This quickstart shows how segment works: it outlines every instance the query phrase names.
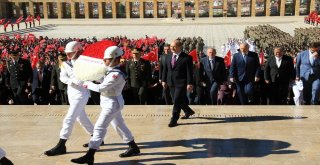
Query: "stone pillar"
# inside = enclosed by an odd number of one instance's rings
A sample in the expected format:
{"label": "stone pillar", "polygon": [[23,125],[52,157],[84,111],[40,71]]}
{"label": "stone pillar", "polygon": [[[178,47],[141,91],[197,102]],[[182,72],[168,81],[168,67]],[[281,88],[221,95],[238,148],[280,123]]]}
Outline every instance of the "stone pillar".
{"label": "stone pillar", "polygon": [[209,17],[213,17],[213,0],[209,0]]}
{"label": "stone pillar", "polygon": [[228,7],[227,0],[224,0],[223,3],[223,17],[227,17],[228,9]]}
{"label": "stone pillar", "polygon": [[89,19],[89,11],[88,0],[84,0],[84,8],[85,6],[84,10],[85,14],[85,19]]}
{"label": "stone pillar", "polygon": [[256,0],[251,0],[251,17],[255,17],[256,15]]}
{"label": "stone pillar", "polygon": [[62,17],[61,4],[61,0],[57,0],[57,9],[58,15],[58,19],[61,19]]}
{"label": "stone pillar", "polygon": [[102,0],[99,0],[98,3],[98,9],[99,19],[102,19],[103,17],[103,13],[102,4]]}
{"label": "stone pillar", "polygon": [[139,3],[140,3],[139,8],[139,10],[140,18],[144,18],[144,9],[145,11],[144,6],[144,0],[140,0]]}
{"label": "stone pillar", "polygon": [[154,18],[158,18],[158,5],[157,0],[153,0],[153,12]]}
{"label": "stone pillar", "polygon": [[181,6],[181,17],[184,18],[185,18],[185,0],[180,0]]}
{"label": "stone pillar", "polygon": [[116,2],[114,1],[110,2],[112,3],[112,18],[115,19],[116,19],[116,18],[117,14],[116,16],[117,12],[116,7]]}
{"label": "stone pillar", "polygon": [[315,10],[315,0],[310,0],[310,13]]}
{"label": "stone pillar", "polygon": [[34,15],[34,6],[33,2],[30,1],[29,4],[29,11],[30,13],[28,14]]}
{"label": "stone pillar", "polygon": [[48,19],[48,8],[46,0],[43,0],[43,13],[44,19]]}
{"label": "stone pillar", "polygon": [[281,0],[280,3],[280,16],[284,16],[285,14],[285,4],[286,0]]}
{"label": "stone pillar", "polygon": [[270,16],[270,0],[266,0],[265,3],[265,14],[266,16]]}
{"label": "stone pillar", "polygon": [[172,16],[172,2],[168,0],[166,1],[167,5],[167,14],[168,18],[171,18]]}
{"label": "stone pillar", "polygon": [[126,3],[126,7],[125,5],[126,11],[126,17],[127,19],[130,18],[130,2],[128,1],[124,2]]}
{"label": "stone pillar", "polygon": [[[75,6],[75,2],[74,1],[70,1],[71,15],[71,19],[75,19],[76,17]],[[65,10],[64,12],[66,12]],[[67,3],[68,3],[68,2],[67,1]]]}
{"label": "stone pillar", "polygon": [[238,0],[237,3],[237,17],[241,17],[241,7],[242,9],[241,5],[241,1],[243,0]]}
{"label": "stone pillar", "polygon": [[16,15],[14,16],[18,18],[19,17],[24,14],[20,13],[21,11],[20,7],[19,2],[15,2]]}
{"label": "stone pillar", "polygon": [[195,0],[195,7],[194,5],[195,9],[195,17],[198,18],[199,18],[199,0]]}
{"label": "stone pillar", "polygon": [[295,16],[299,16],[300,14],[300,10],[299,12],[300,6],[300,0],[295,0]]}

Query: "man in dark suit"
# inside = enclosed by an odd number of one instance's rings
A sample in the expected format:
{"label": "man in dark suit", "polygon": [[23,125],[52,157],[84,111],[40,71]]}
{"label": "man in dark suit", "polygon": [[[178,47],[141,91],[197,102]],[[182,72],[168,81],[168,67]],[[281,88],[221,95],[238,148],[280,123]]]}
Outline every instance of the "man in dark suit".
{"label": "man in dark suit", "polygon": [[184,118],[189,118],[189,116],[193,115],[194,111],[188,106],[188,102],[186,97],[187,95],[187,90],[192,92],[193,88],[193,70],[192,57],[183,52],[182,51],[182,43],[178,40],[176,40],[171,43],[170,48],[172,52],[172,55],[168,55],[166,59],[166,64],[163,68],[162,75],[162,84],[163,88],[169,87],[171,95],[173,98],[173,108],[172,117],[170,122],[168,126],[170,127],[174,127],[178,125],[177,122],[179,118],[181,110],[182,109],[184,110],[185,114]]}
{"label": "man in dark suit", "polygon": [[10,87],[12,91],[14,98],[14,104],[23,105],[29,104],[28,103],[28,89],[26,89],[31,87],[32,77],[32,70],[30,62],[19,57],[19,50],[11,50],[8,52],[10,56],[10,60],[8,61],[7,62],[7,68],[8,66],[6,77],[8,84],[10,84]]}
{"label": "man in dark suit", "polygon": [[60,79],[60,70],[61,72],[60,66],[62,62],[67,61],[67,56],[64,54],[60,54],[58,57],[58,62],[53,68],[51,75],[51,87],[49,91],[51,95],[55,96],[56,97],[52,99],[50,103],[52,106],[52,104],[56,104],[61,105],[59,104],[66,105],[68,104],[67,89],[67,85],[61,82]]}
{"label": "man in dark suit", "polygon": [[301,79],[303,83],[303,94],[304,104],[310,104],[317,105],[319,100],[320,80],[320,70],[319,45],[316,43],[310,43],[309,46],[309,50],[304,51],[298,54],[297,58],[296,69],[296,80],[300,80]]}
{"label": "man in dark suit", "polygon": [[[166,58],[170,53],[171,55],[170,45],[165,45],[164,47],[164,51],[160,58],[160,62],[159,77],[160,84],[162,80],[162,75],[163,67],[165,67],[166,63]],[[171,105],[172,103],[172,99],[170,95],[170,91],[169,88],[163,88],[162,91],[162,97],[164,100],[166,105]]]}
{"label": "man in dark suit", "polygon": [[249,51],[249,45],[246,43],[241,43],[240,46],[240,51],[237,53],[233,55],[233,60],[232,60],[229,72],[230,72],[230,81],[234,83],[236,83],[237,89],[237,91],[241,105],[252,104],[253,102],[254,86],[254,82],[258,82],[260,79],[259,72],[260,74],[260,66],[259,59],[257,53]]}
{"label": "man in dark suit", "polygon": [[39,61],[36,65],[36,67],[37,68],[33,69],[33,75],[32,90],[32,94],[33,102],[37,104],[38,105],[48,105],[49,101],[49,93],[51,78],[51,73],[45,68],[44,63],[43,61]]}
{"label": "man in dark suit", "polygon": [[132,54],[133,58],[127,62],[126,70],[128,77],[128,82],[129,86],[131,89],[133,94],[134,104],[137,105],[137,104],[144,105],[146,104],[147,90],[147,89],[150,84],[152,76],[151,66],[150,62],[140,58],[141,54],[141,50],[137,48],[133,48],[135,49],[132,49]]}
{"label": "man in dark suit", "polygon": [[226,76],[226,69],[224,61],[224,59],[216,56],[216,50],[210,47],[207,51],[207,57],[205,57],[200,60],[202,67],[199,68],[203,70],[201,70],[200,73],[204,74],[203,78],[204,78],[202,81],[205,85],[207,89],[206,91],[209,91],[209,99],[207,103],[212,105],[216,105],[217,103],[217,98],[218,88],[222,83],[226,81],[227,77]]}
{"label": "man in dark suit", "polygon": [[264,78],[267,85],[268,83],[270,87],[269,93],[270,105],[282,105],[286,104],[287,100],[288,93],[288,89],[290,81],[294,79],[294,66],[292,58],[288,56],[284,55],[283,50],[281,47],[275,47],[274,50],[274,56],[271,56],[268,60],[265,66],[264,74]]}

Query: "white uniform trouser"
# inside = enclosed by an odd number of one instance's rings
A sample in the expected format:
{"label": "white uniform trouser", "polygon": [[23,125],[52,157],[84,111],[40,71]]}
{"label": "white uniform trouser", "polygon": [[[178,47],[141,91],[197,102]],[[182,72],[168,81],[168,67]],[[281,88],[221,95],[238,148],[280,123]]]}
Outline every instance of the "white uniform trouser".
{"label": "white uniform trouser", "polygon": [[93,149],[99,149],[99,147],[107,132],[107,127],[108,127],[110,123],[125,143],[128,143],[134,139],[130,131],[126,125],[122,116],[121,111],[123,109],[124,101],[122,96],[107,97],[101,96],[101,104],[102,110],[96,123],[94,129],[93,137],[90,140],[89,147]]}
{"label": "white uniform trouser", "polygon": [[92,135],[93,133],[93,125],[89,119],[85,111],[85,105],[87,104],[89,97],[90,96],[82,96],[81,98],[73,99],[69,99],[70,106],[68,110],[68,112],[63,121],[63,126],[60,132],[60,138],[63,139],[68,139],[70,136],[72,132],[74,123],[76,119],[85,130],[88,134]]}
{"label": "white uniform trouser", "polygon": [[292,87],[294,95],[293,100],[294,98],[295,105],[302,105],[303,101],[303,93],[301,89],[300,91],[296,85],[295,85]]}
{"label": "white uniform trouser", "polygon": [[6,156],[6,152],[1,148],[0,149],[0,159],[1,159]]}

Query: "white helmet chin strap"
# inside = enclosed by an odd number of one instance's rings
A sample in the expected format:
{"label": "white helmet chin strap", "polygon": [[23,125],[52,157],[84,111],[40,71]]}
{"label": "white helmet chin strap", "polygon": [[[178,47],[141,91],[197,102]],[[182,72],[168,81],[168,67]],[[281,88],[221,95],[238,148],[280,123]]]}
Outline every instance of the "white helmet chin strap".
{"label": "white helmet chin strap", "polygon": [[110,66],[114,63],[115,59],[114,57],[111,62],[110,61],[109,65],[106,66],[108,67],[112,67]]}

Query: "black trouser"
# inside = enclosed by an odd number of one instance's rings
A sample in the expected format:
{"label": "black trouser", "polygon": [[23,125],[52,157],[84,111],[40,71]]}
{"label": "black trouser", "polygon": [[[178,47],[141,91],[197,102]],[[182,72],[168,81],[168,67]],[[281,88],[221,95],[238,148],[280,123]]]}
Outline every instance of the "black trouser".
{"label": "black trouser", "polygon": [[270,94],[269,92],[270,103],[268,104],[273,105],[286,105],[287,103],[288,89],[289,83],[287,82],[274,82],[270,83]]}
{"label": "black trouser", "polygon": [[181,110],[181,109],[183,110],[185,114],[189,114],[193,112],[193,111],[188,105],[188,100],[186,99],[187,95],[187,91],[186,86],[180,87],[178,87],[170,86],[170,92],[173,99],[173,108],[172,117],[172,121],[176,122],[179,118]]}
{"label": "black trouser", "polygon": [[162,97],[164,100],[166,105],[171,105],[172,103],[172,99],[170,95],[170,91],[169,88],[163,88],[162,91]]}
{"label": "black trouser", "polygon": [[146,89],[147,91],[146,87],[132,87],[132,89],[131,87],[134,99],[134,105],[145,105],[146,101]]}
{"label": "black trouser", "polygon": [[15,106],[16,105],[28,105],[28,100],[26,92],[25,94],[25,89],[27,89],[20,86],[17,88],[12,88],[13,98]]}

